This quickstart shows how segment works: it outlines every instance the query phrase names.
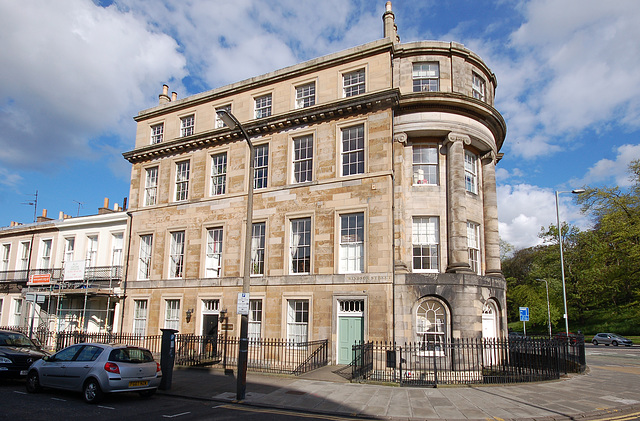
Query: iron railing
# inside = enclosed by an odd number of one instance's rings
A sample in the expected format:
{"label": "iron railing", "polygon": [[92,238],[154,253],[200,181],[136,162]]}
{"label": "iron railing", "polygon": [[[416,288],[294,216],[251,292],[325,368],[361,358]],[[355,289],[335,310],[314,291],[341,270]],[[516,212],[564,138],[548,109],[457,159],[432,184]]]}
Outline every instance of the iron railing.
{"label": "iron railing", "polygon": [[485,339],[453,339],[449,341],[412,343],[402,346],[381,342],[371,342],[353,345],[352,380],[364,382],[386,382],[397,383],[404,386],[436,386],[440,384],[493,384],[527,382],[556,379],[569,372],[583,372],[586,367],[584,348],[584,336],[572,343],[546,339],[493,340]]}
{"label": "iron railing", "polygon": [[[26,270],[0,271],[0,282],[13,283],[24,283],[28,282],[31,275],[45,275],[50,274],[52,282],[59,282],[63,281],[64,272],[62,268],[53,268],[49,269],[32,269]],[[105,281],[117,279],[118,280],[122,279],[123,270],[122,266],[100,266],[96,267],[85,267],[84,280],[105,280]],[[73,281],[76,283],[81,283],[85,281]]]}
{"label": "iron railing", "polygon": [[[323,340],[300,343],[278,339],[250,339],[248,352],[248,371],[299,375],[328,364],[328,340]],[[220,335],[217,337],[208,335],[176,334],[175,339],[175,365],[192,366],[221,364],[224,368],[237,366],[239,338]],[[147,348],[159,358],[161,350],[161,335],[142,336],[129,334],[110,333],[61,332],[56,335],[54,351],[56,351],[73,344],[84,342],[113,343],[123,343],[140,346]]]}

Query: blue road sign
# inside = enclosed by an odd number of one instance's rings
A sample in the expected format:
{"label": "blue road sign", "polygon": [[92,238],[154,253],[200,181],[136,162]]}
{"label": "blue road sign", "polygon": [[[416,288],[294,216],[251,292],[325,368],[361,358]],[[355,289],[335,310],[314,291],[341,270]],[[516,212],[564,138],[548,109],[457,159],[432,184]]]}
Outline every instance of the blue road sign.
{"label": "blue road sign", "polygon": [[520,321],[527,322],[525,321],[529,321],[529,308],[527,307],[519,307],[520,319]]}

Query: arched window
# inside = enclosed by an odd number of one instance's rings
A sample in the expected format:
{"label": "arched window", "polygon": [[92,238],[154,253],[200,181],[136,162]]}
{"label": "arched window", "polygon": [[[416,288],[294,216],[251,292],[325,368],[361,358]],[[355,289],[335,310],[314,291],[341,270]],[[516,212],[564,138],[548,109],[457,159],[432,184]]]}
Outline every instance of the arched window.
{"label": "arched window", "polygon": [[446,340],[448,332],[448,316],[446,307],[441,301],[434,298],[428,298],[423,301],[417,306],[416,315],[416,341],[421,350],[429,353],[433,351],[441,354],[444,349],[442,345]]}
{"label": "arched window", "polygon": [[482,321],[482,329],[483,327],[482,336],[485,339],[493,339],[497,338],[497,330],[498,312],[496,304],[493,300],[488,300],[483,304]]}

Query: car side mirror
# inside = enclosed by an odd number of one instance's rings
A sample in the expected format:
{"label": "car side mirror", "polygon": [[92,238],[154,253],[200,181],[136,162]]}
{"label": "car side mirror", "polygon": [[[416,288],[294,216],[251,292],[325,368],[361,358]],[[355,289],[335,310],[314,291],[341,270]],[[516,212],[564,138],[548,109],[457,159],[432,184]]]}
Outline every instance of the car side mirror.
{"label": "car side mirror", "polygon": [[42,359],[46,362],[50,362],[54,361],[54,357],[52,356],[44,356]]}

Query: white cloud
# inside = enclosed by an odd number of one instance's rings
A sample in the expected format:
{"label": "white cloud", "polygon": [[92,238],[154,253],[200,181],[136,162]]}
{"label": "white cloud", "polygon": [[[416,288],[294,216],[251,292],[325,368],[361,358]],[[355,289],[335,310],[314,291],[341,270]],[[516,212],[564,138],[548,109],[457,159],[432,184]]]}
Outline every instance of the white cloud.
{"label": "white cloud", "polygon": [[[519,184],[517,185],[502,185],[497,188],[498,197],[499,229],[501,238],[519,249],[541,244],[542,240],[538,236],[542,228],[557,224],[555,196],[554,191],[527,184]],[[580,212],[579,207],[565,195],[560,195],[560,217],[562,221],[577,225],[583,229],[587,222]]]}
{"label": "white cloud", "polygon": [[[59,166],[55,162],[73,157],[88,157],[99,154],[90,140],[106,133],[125,134],[128,140],[135,128],[131,118],[148,99],[147,91],[159,91],[163,80],[184,77],[185,60],[177,51],[178,46],[173,39],[157,32],[131,13],[123,13],[114,7],[102,8],[87,0],[66,0],[63,8],[57,3],[44,0],[29,0],[20,2],[0,2],[0,31],[2,35],[4,52],[0,57],[0,125],[4,128],[0,135],[0,161],[11,167],[33,168],[51,170]],[[120,150],[131,147],[130,143],[118,145]]]}
{"label": "white cloud", "polygon": [[575,134],[588,129],[598,131],[606,130],[617,124],[634,130],[640,127],[640,73],[636,71],[640,66],[640,56],[637,52],[637,41],[640,37],[640,2],[628,0],[613,2],[603,2],[599,0],[542,0],[523,2],[522,10],[524,22],[511,36],[509,46],[499,42],[477,42],[479,52],[491,65],[498,78],[497,107],[506,118],[509,128],[508,141],[504,144],[510,153],[528,159],[550,155],[566,148],[568,144],[580,138]]}
{"label": "white cloud", "polygon": [[22,179],[22,178],[19,174],[10,172],[4,168],[0,168],[0,184],[12,188],[16,188]]}
{"label": "white cloud", "polygon": [[628,172],[629,163],[634,160],[640,159],[640,145],[633,145],[625,144],[614,149],[617,153],[615,160],[603,159],[597,162],[591,167],[583,178],[578,180],[572,180],[571,184],[576,185],[589,185],[595,183],[613,183],[618,186],[623,187],[627,187],[631,185],[632,181]]}

